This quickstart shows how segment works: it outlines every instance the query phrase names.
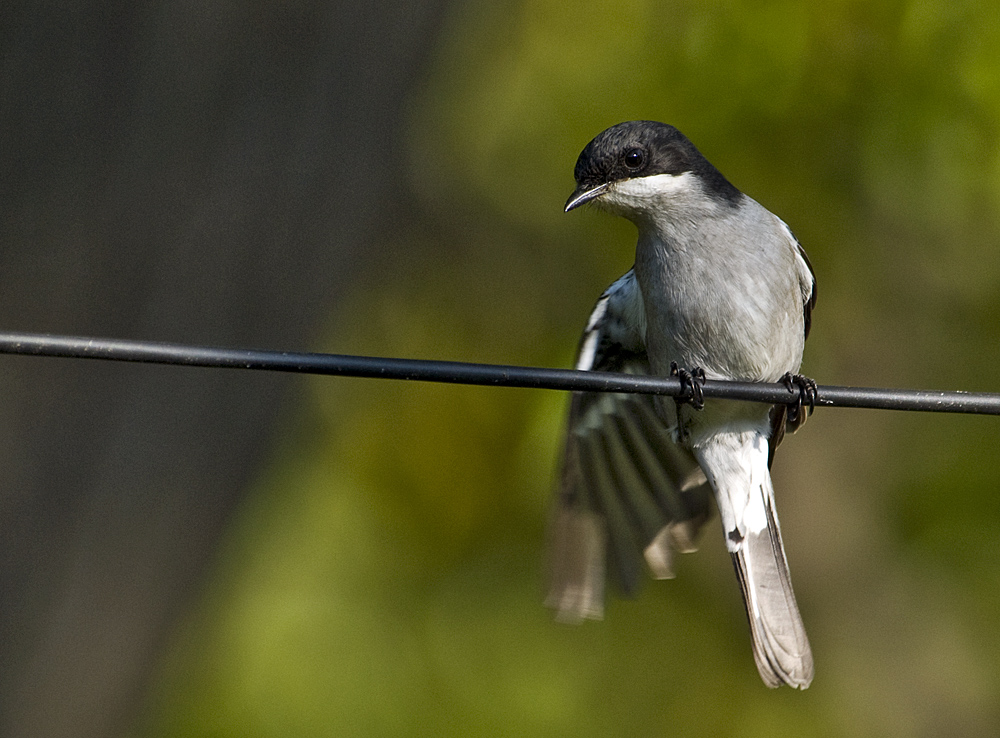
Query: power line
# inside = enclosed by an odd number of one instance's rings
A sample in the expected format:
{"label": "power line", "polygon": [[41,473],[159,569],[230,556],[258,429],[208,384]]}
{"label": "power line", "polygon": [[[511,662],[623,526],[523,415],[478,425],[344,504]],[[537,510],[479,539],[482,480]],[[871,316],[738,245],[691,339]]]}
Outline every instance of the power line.
{"label": "power line", "polygon": [[[674,397],[684,393],[676,377],[654,377],[612,373],[457,362],[225,348],[129,340],[8,332],[0,332],[0,353],[218,368],[242,369],[385,379],[398,379],[476,385],[547,389],[656,394]],[[816,406],[1000,415],[1000,394],[953,391],[888,389],[819,385]],[[789,391],[784,385],[716,380],[706,380],[703,387],[704,397],[786,404],[797,399],[797,392]]]}

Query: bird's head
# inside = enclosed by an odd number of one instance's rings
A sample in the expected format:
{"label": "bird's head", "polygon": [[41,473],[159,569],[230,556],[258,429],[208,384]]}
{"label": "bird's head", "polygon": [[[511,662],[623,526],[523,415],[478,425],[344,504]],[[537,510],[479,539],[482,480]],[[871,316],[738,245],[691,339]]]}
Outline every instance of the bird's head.
{"label": "bird's head", "polygon": [[735,205],[742,194],[708,162],[685,136],[673,126],[651,121],[631,121],[612,126],[601,133],[584,148],[577,161],[574,173],[577,185],[565,206],[566,212],[589,202],[634,220],[649,214],[669,210],[672,202],[698,203],[703,200],[705,205]]}

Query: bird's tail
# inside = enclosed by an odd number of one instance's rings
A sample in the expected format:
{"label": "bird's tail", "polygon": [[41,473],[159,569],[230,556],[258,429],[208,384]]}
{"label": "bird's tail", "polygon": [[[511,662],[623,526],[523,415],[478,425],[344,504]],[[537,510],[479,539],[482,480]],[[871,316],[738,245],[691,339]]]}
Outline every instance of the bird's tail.
{"label": "bird's tail", "polygon": [[812,654],[793,591],[774,502],[774,494],[768,467],[767,438],[758,432],[750,432],[718,434],[695,451],[715,491],[729,549],[741,587],[751,631],[755,661],[762,680],[770,687],[779,687],[782,683],[803,689],[809,686],[814,674]]}

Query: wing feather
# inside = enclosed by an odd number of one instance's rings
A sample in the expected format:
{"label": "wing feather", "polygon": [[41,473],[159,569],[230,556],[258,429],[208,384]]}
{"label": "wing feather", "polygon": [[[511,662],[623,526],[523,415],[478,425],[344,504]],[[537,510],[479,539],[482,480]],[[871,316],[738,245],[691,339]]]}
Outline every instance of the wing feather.
{"label": "wing feather", "polygon": [[[698,531],[709,515],[711,491],[701,470],[691,454],[674,443],[650,396],[623,394],[581,392],[572,394],[561,478],[550,528],[550,560],[547,604],[556,609],[558,619],[569,621],[602,617],[605,573],[608,568],[625,594],[634,594],[640,586],[642,556],[656,577],[672,577],[672,551],[692,552]],[[649,374],[645,343],[645,321],[640,290],[631,271],[613,284],[599,299],[588,322],[576,363],[577,369]]]}

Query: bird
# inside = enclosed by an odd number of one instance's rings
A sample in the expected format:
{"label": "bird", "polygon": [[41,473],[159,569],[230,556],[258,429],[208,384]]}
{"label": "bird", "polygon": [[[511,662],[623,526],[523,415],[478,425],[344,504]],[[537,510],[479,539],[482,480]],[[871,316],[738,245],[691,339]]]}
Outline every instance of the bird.
{"label": "bird", "polygon": [[[816,280],[807,255],[785,222],[733,186],[674,126],[652,121],[629,121],[607,128],[583,148],[574,170],[576,186],[564,207],[567,213],[587,203],[631,221],[638,229],[634,266],[600,296],[584,329],[575,369],[679,377],[686,394],[680,398],[582,391],[572,392],[558,484],[549,527],[549,568],[546,604],[555,609],[557,620],[572,622],[603,617],[605,580],[609,570],[627,596],[639,588],[643,558],[654,578],[674,577],[673,554],[691,552],[715,501],[746,608],[756,666],[765,685],[807,688],[814,676],[813,656],[791,583],[770,474],[774,451],[785,435],[801,427],[816,396],[816,383],[798,373],[816,299]],[[703,398],[699,388],[705,379],[777,382],[799,389],[798,402],[781,405]]]}

